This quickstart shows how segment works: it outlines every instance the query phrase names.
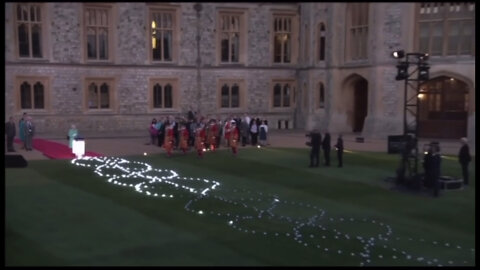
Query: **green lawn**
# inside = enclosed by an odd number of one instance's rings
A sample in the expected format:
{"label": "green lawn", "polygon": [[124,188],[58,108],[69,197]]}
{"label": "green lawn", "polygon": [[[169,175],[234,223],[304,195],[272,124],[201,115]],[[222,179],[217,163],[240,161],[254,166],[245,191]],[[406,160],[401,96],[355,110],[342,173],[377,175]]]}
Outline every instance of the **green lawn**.
{"label": "green lawn", "polygon": [[[27,169],[6,169],[5,247],[6,265],[160,265],[164,266],[191,265],[282,265],[354,265],[399,265],[404,266],[453,265],[468,266],[475,265],[475,168],[471,164],[471,185],[465,189],[442,192],[439,199],[425,193],[419,194],[400,192],[383,179],[393,175],[399,161],[399,155],[364,152],[345,153],[344,168],[336,168],[335,152],[332,152],[333,167],[308,168],[308,150],[273,148],[241,148],[238,157],[232,157],[229,151],[206,153],[205,159],[198,159],[194,153],[167,158],[163,155],[127,157],[128,160],[146,162],[155,169],[173,169],[182,177],[191,177],[218,181],[221,185],[202,198],[166,184],[152,184],[150,191],[167,194],[167,198],[147,196],[131,187],[114,185],[88,168],[75,166],[68,161],[30,161]],[[442,159],[442,175],[460,177],[461,169],[454,156]],[[199,181],[173,179],[194,187],[204,188],[212,184]],[[121,180],[130,183],[140,183],[138,177]]]}

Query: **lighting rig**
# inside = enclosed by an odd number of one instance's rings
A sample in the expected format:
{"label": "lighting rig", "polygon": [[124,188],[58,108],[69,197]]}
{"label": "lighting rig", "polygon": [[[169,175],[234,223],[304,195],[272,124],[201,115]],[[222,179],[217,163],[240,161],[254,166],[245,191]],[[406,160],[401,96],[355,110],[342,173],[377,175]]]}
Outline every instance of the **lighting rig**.
{"label": "lighting rig", "polygon": [[402,50],[392,52],[392,58],[398,59],[396,80],[404,80],[404,90],[403,133],[405,146],[402,152],[402,158],[400,166],[397,172],[397,184],[404,184],[410,187],[416,188],[420,188],[421,182],[418,172],[418,135],[419,127],[418,123],[419,111],[419,101],[423,94],[419,88],[425,81],[429,80],[429,71],[430,67],[427,61],[429,57],[428,53],[406,53]]}

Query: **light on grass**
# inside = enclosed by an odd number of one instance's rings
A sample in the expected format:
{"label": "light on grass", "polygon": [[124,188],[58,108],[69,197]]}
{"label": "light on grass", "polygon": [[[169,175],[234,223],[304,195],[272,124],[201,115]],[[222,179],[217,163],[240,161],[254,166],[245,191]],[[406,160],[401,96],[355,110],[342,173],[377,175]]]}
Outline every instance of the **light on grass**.
{"label": "light on grass", "polygon": [[[357,219],[345,217],[336,218],[330,217],[325,217],[326,211],[313,205],[280,199],[274,194],[267,194],[257,191],[254,196],[250,190],[242,189],[222,190],[222,195],[226,191],[240,194],[233,199],[218,195],[211,195],[211,191],[220,186],[219,182],[198,178],[188,177],[179,177],[178,173],[172,170],[153,169],[151,165],[146,163],[131,161],[119,158],[97,157],[85,157],[72,160],[72,164],[87,167],[92,166],[96,175],[108,177],[108,182],[125,187],[128,179],[139,178],[141,182],[135,181],[135,185],[129,183],[129,187],[146,196],[151,197],[174,198],[173,194],[160,194],[154,192],[155,184],[167,185],[177,190],[186,192],[194,197],[185,204],[184,209],[189,212],[207,216],[228,217],[226,224],[239,232],[258,235],[268,238],[274,238],[287,237],[306,248],[319,248],[321,252],[329,253],[329,250],[343,256],[354,256],[358,253],[361,258],[361,265],[369,264],[371,260],[375,262],[386,259],[385,255],[374,253],[376,247],[383,246],[387,251],[396,252],[396,250],[390,242],[393,237],[393,232],[391,226],[374,219]],[[253,215],[247,215],[229,211],[225,212],[195,209],[194,205],[205,197],[214,198],[224,203],[243,208],[249,208],[257,213]],[[255,218],[259,221],[266,218],[287,225],[289,229],[285,231],[255,230],[259,227],[250,227],[256,225]],[[349,232],[341,231],[347,228],[357,228],[358,223],[368,224],[378,231],[375,237],[358,235],[354,237],[359,232],[353,231]],[[306,213],[311,212],[311,216],[304,218],[279,214],[277,209],[291,204],[299,213]],[[353,250],[343,250],[335,248],[335,243],[340,241],[348,241],[352,243],[362,243],[364,253]],[[175,182],[180,180],[187,181],[191,183],[206,183],[211,186],[196,188],[188,185],[180,185]],[[431,262],[423,259],[422,254],[416,254],[417,261],[428,266]],[[461,246],[446,243],[440,247],[450,247],[454,250],[458,250]],[[323,234],[310,234],[304,230],[310,228],[315,229]],[[270,206],[262,207],[254,204],[257,202],[269,202]],[[339,223],[352,223],[346,226],[338,227]],[[403,260],[411,260],[412,256],[408,255]],[[112,173],[112,170],[119,170],[118,174]],[[325,247],[323,243],[327,243],[332,246]],[[341,247],[345,247],[345,243],[341,243]],[[410,236],[409,241],[415,241]],[[448,261],[442,261],[445,266]],[[434,246],[439,242],[433,241]],[[322,249],[320,249],[319,241],[322,245]],[[397,259],[395,255],[390,258]],[[452,260],[447,263],[453,264]],[[472,247],[471,251],[476,252]],[[156,176],[151,175],[156,172]],[[402,254],[406,254],[403,250]]]}
{"label": "light on grass", "polygon": [[142,154],[145,156],[147,156],[147,153],[145,152]]}

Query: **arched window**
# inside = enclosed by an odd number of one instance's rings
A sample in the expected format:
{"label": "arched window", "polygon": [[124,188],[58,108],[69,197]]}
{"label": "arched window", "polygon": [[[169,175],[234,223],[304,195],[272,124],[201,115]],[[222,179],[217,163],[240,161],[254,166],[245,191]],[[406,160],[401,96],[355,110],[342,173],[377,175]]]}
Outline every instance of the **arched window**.
{"label": "arched window", "polygon": [[152,104],[154,109],[168,108],[172,108],[173,106],[173,84],[167,81],[154,81],[151,87],[152,91],[151,97],[153,100]]}
{"label": "arched window", "polygon": [[319,34],[318,53],[318,60],[320,61],[324,61],[325,59],[325,54],[326,30],[325,25],[323,22],[319,24]]}
{"label": "arched window", "polygon": [[30,109],[32,108],[32,104],[31,85],[27,82],[26,81],[22,83],[20,87],[21,97],[21,108],[24,109]]}
{"label": "arched window", "polygon": [[231,90],[231,106],[232,108],[236,108],[239,107],[240,100],[239,93],[239,85],[235,83],[232,87]]}
{"label": "arched window", "polygon": [[111,19],[111,7],[106,7],[92,6],[86,5],[85,10],[84,16],[85,20],[86,48],[86,55],[88,60],[108,60],[111,58],[111,54],[109,51],[109,43],[110,45],[109,36],[111,35],[111,31],[112,25],[110,21]]}
{"label": "arched window", "polygon": [[369,12],[368,14],[369,4],[367,3],[347,3],[347,20],[346,24],[347,28],[347,39],[345,51],[346,53],[346,60],[362,60],[367,59],[368,45],[368,30]]}
{"label": "arched window", "polygon": [[16,17],[17,31],[18,53],[19,57],[34,58],[42,58],[42,37],[41,39],[42,31],[42,23],[41,4],[25,3],[21,3],[16,5],[17,15]]}
{"label": "arched window", "polygon": [[290,81],[275,81],[274,83],[272,95],[273,97],[273,106],[274,108],[285,107],[291,107],[294,102],[296,93],[295,95],[296,89],[295,84],[293,80],[288,80]]}
{"label": "arched window", "polygon": [[43,109],[45,108],[44,95],[44,85],[40,82],[36,82],[36,83],[34,86],[34,108],[37,109]]}
{"label": "arched window", "polygon": [[321,81],[319,84],[318,91],[318,95],[317,108],[324,108],[325,106],[325,88],[323,83]]}
{"label": "arched window", "polygon": [[420,52],[425,52],[431,55],[474,55],[475,49],[475,2],[461,2],[449,3],[438,2],[432,3],[426,2],[417,5],[417,12],[418,16],[417,27],[417,32],[418,48]]}
{"label": "arched window", "polygon": [[86,94],[87,102],[87,109],[112,109],[112,94],[113,80],[109,79],[87,79],[87,85],[88,85]]}
{"label": "arched window", "polygon": [[165,102],[164,107],[167,108],[172,108],[173,106],[173,100],[172,85],[169,83],[168,82],[165,86],[164,91],[164,97]]}
{"label": "arched window", "polygon": [[469,98],[468,93],[468,87],[466,83],[457,79],[445,76],[441,76],[432,79],[421,85],[419,97],[419,135],[425,137],[448,138],[457,138],[466,136],[467,129],[468,107]]}
{"label": "arched window", "polygon": [[273,101],[274,101],[273,104],[274,107],[281,107],[281,85],[279,84],[275,84],[274,88]]}
{"label": "arched window", "polygon": [[240,80],[234,80],[222,79],[220,85],[221,85],[220,92],[220,108],[238,108],[242,106],[242,88],[243,82]]}
{"label": "arched window", "polygon": [[175,33],[174,29],[175,23],[175,12],[168,10],[153,10],[150,12],[151,22],[151,38],[152,44],[151,51],[152,61],[158,61],[171,62],[173,58],[172,56],[173,44],[173,36]]}
{"label": "arched window", "polygon": [[240,59],[241,41],[244,37],[243,27],[244,21],[244,16],[242,12],[234,13],[221,11],[219,15],[219,30],[220,52],[220,59],[222,63],[237,63],[241,61]]}
{"label": "arched window", "polygon": [[110,107],[109,92],[109,86],[105,83],[103,83],[100,88],[100,107],[103,108],[108,108]]}
{"label": "arched window", "polygon": [[274,41],[274,63],[290,63],[292,58],[292,40],[293,28],[292,26],[293,16],[274,15],[274,25],[273,29],[274,35],[273,37]]}
{"label": "arched window", "polygon": [[161,108],[163,103],[162,100],[163,100],[162,95],[162,86],[158,83],[156,83],[153,87],[153,107],[156,108]]}
{"label": "arched window", "polygon": [[221,89],[221,107],[224,108],[228,108],[229,106],[229,86],[226,84],[224,84]]}
{"label": "arched window", "polygon": [[291,92],[290,86],[289,84],[285,84],[283,90],[283,106],[285,107],[289,107],[290,105],[290,90]]}

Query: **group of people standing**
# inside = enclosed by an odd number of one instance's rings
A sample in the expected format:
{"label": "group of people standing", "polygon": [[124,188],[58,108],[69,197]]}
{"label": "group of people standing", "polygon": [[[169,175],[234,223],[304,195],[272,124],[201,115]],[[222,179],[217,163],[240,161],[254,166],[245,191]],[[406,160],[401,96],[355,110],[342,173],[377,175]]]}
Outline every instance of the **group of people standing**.
{"label": "group of people standing", "polygon": [[225,147],[230,147],[235,156],[238,151],[238,146],[241,142],[242,146],[246,146],[249,142],[253,146],[262,145],[267,146],[268,123],[266,120],[254,119],[245,114],[243,118],[232,116],[228,117],[222,121],[220,117],[205,117],[196,115],[196,113],[189,111],[186,118],[175,119],[172,115],[158,120],[153,118],[148,129],[150,137],[150,144],[165,148],[168,156],[171,156],[174,149],[180,149],[185,155],[190,147],[194,147],[199,157],[203,157],[203,151],[214,151],[221,146],[223,140]]}
{"label": "group of people standing", "polygon": [[[424,173],[425,177],[424,178],[425,186],[433,188],[433,195],[438,198],[440,186],[441,166],[441,160],[440,147],[438,142],[433,142],[429,144],[428,143],[423,162]],[[464,137],[460,139],[461,145],[458,155],[458,160],[462,168],[462,172],[463,184],[467,186],[469,185],[469,175],[468,166],[471,161],[471,157],[467,138]]]}
{"label": "group of people standing", "polygon": [[[25,149],[27,151],[32,151],[32,143],[33,137],[35,133],[35,126],[33,122],[31,117],[26,114],[28,113],[23,113],[22,117],[19,121],[19,138],[21,141],[21,149]],[[15,152],[14,145],[13,147],[14,138],[16,135],[16,128],[14,118],[10,117],[8,122],[5,125],[5,132],[7,139],[7,152]]]}
{"label": "group of people standing", "polygon": [[[310,156],[310,163],[309,167],[319,167],[320,147],[323,149],[324,157],[324,166],[330,166],[330,162],[331,140],[330,135],[328,131],[325,131],[323,141],[321,134],[318,129],[314,129],[314,130],[306,135],[312,139],[306,144],[311,147]],[[335,145],[336,151],[337,151],[338,167],[343,167],[343,142],[342,135],[340,134]]]}

